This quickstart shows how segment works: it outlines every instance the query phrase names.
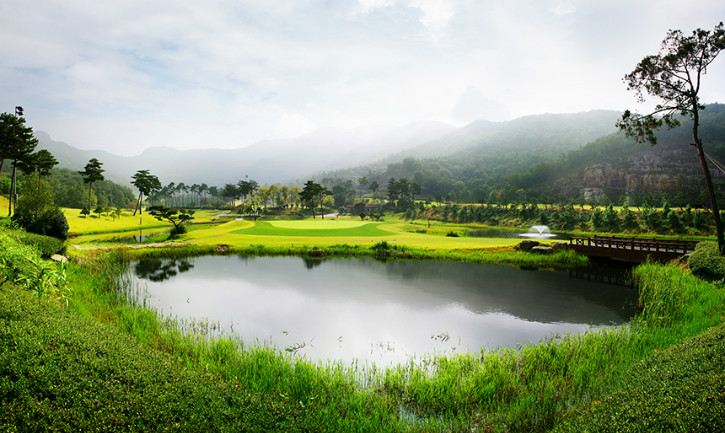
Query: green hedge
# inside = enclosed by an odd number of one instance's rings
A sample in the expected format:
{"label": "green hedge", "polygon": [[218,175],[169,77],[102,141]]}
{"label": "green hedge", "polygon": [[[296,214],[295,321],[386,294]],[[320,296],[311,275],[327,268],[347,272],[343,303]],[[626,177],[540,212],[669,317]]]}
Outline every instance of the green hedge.
{"label": "green hedge", "polygon": [[27,245],[35,246],[40,252],[42,257],[46,258],[56,254],[63,254],[66,250],[66,246],[63,241],[55,237],[26,232],[17,231],[16,234],[16,238],[21,242]]}
{"label": "green hedge", "polygon": [[693,274],[710,279],[721,280],[725,279],[725,257],[719,254],[718,246],[716,242],[708,241],[702,241],[697,244],[695,251],[690,256],[688,263]]}

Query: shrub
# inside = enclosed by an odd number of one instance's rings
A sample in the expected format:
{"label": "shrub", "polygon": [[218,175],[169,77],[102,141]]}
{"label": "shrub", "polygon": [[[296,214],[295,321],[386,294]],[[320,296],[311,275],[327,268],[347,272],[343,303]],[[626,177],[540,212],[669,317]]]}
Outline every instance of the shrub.
{"label": "shrub", "polygon": [[691,255],[688,261],[689,266],[693,274],[706,278],[720,280],[725,279],[725,257],[719,254],[718,246],[716,242],[708,241],[702,241],[697,244],[694,252]]}
{"label": "shrub", "polygon": [[42,257],[49,257],[54,254],[62,254],[66,251],[66,247],[63,241],[55,237],[31,233],[25,233],[19,232],[17,237],[19,241],[27,245],[35,246],[40,252]]}
{"label": "shrub", "polygon": [[14,221],[28,232],[54,237],[63,240],[67,240],[69,227],[66,219],[62,211],[57,207],[53,207],[36,216],[28,210],[24,208],[18,208],[12,219]]}

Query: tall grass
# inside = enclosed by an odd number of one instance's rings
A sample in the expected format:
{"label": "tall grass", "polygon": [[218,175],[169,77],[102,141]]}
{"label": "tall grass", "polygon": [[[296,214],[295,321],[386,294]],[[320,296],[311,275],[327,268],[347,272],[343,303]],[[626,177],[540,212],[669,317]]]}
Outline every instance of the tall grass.
{"label": "tall grass", "polygon": [[60,304],[66,302],[69,290],[66,284],[66,266],[62,263],[54,263],[43,260],[38,245],[57,245],[52,241],[48,242],[44,241],[45,236],[37,235],[29,235],[23,231],[5,230],[0,230],[0,283],[7,282],[21,286],[32,293],[38,298],[47,297]]}
{"label": "tall grass", "polygon": [[235,254],[265,256],[285,256],[292,255],[318,257],[354,257],[367,256],[382,260],[429,260],[489,264],[498,264],[548,269],[568,269],[587,265],[589,261],[587,257],[574,252],[565,250],[550,254],[539,254],[514,250],[510,247],[455,250],[420,248],[383,241],[370,245],[346,244],[286,246],[272,246],[257,244],[244,246],[232,245],[209,245],[181,244],[155,249],[150,248],[138,249],[114,248],[90,250],[75,253],[81,261],[103,261],[111,251],[129,259],[147,257],[188,257],[212,254]]}

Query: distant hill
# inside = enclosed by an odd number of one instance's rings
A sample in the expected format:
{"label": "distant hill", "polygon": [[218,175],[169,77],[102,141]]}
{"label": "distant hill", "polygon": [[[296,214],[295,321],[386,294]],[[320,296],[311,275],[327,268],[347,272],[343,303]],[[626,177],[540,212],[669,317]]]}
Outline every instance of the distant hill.
{"label": "distant hill", "polygon": [[[688,145],[691,141],[690,120],[685,119],[681,128],[659,132],[659,145],[638,144],[617,131],[614,125],[621,113],[610,111],[593,111],[587,113],[529,116],[507,122],[475,122],[439,138],[390,156],[376,163],[318,175],[318,179],[334,183],[363,176],[370,182],[375,181],[384,189],[389,179],[407,178],[422,186],[422,196],[447,198],[463,202],[487,202],[493,198],[505,201],[539,200],[549,203],[585,198],[599,200],[604,197],[620,203],[626,196],[639,203],[648,200],[653,204],[660,204],[664,195],[673,204],[689,203],[696,205],[706,203],[701,167],[694,148]],[[708,153],[717,160],[725,163],[725,104],[709,104],[701,117],[701,135]],[[725,173],[710,165],[721,194],[725,194]]]}
{"label": "distant hill", "polygon": [[431,197],[453,193],[463,200],[477,201],[505,177],[530,169],[534,165],[563,155],[567,152],[582,147],[591,141],[615,132],[615,121],[621,114],[615,111],[599,111],[570,114],[548,114],[522,117],[511,121],[497,123],[484,121],[477,121],[447,134],[390,156],[378,162],[350,169],[322,173],[317,177],[349,179],[363,176],[384,186],[390,178],[405,177],[421,185],[423,194]]}
{"label": "distant hill", "polygon": [[462,159],[485,152],[539,152],[545,157],[552,153],[563,152],[582,145],[592,140],[615,132],[614,123],[621,113],[614,111],[597,110],[587,112],[571,114],[547,114],[527,116],[504,122],[476,121],[462,128],[457,129],[441,137],[403,151],[391,156],[386,160],[391,162],[400,161],[407,157],[423,158],[457,154]]}
{"label": "distant hill", "polygon": [[[652,146],[647,143],[639,144],[619,133],[600,138],[556,161],[551,161],[539,169],[541,176],[533,176],[529,173],[522,173],[519,186],[539,191],[546,188],[571,196],[586,190],[587,194],[604,195],[619,202],[626,196],[640,203],[650,200],[650,204],[657,204],[661,201],[647,196],[658,195],[667,197],[670,203],[709,206],[702,169],[695,146],[689,146],[692,140],[690,119],[682,119],[682,126],[672,130],[663,130],[658,135],[658,144]],[[701,114],[700,136],[703,141],[706,154],[722,167],[725,160],[725,104],[709,104]],[[709,167],[719,195],[725,196],[725,172],[709,160]]]}

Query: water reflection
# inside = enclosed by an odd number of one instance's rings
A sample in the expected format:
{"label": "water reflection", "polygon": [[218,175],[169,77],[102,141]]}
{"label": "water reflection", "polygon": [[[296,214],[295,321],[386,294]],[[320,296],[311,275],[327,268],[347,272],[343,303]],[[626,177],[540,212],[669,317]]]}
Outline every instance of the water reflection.
{"label": "water reflection", "polygon": [[145,279],[155,282],[161,282],[169,279],[180,273],[186,272],[192,269],[194,265],[190,259],[186,258],[164,259],[155,259],[140,259],[134,263],[133,268],[135,274],[138,278]]}
{"label": "water reflection", "polygon": [[634,313],[636,290],[568,276],[567,272],[525,271],[513,267],[452,263],[393,261],[383,264],[371,259],[304,259],[289,257],[250,257],[210,256],[190,259],[182,266],[167,262],[150,271],[150,265],[142,266],[139,278],[147,278],[149,303],[163,312],[182,318],[208,318],[242,335],[249,342],[264,341],[311,359],[371,360],[379,363],[403,362],[412,357],[434,352],[476,351],[483,347],[513,347],[567,333],[582,333],[588,329],[625,323]]}

